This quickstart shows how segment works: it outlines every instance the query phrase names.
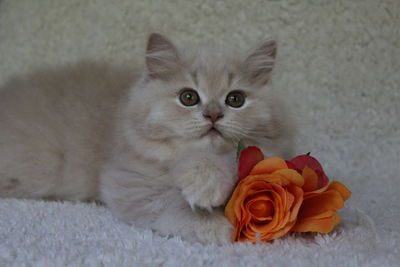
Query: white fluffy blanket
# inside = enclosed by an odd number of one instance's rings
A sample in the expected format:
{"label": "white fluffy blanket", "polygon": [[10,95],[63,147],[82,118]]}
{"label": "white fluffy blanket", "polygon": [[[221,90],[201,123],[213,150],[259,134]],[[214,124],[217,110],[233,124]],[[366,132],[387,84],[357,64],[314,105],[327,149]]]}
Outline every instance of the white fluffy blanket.
{"label": "white fluffy blanket", "polygon": [[300,119],[308,118],[301,125],[303,129],[298,138],[298,153],[311,152],[323,163],[330,178],[343,181],[354,193],[342,212],[343,221],[331,235],[292,236],[266,244],[234,244],[220,247],[186,243],[176,238],[163,238],[149,231],[122,224],[112,217],[106,208],[92,204],[0,199],[0,266],[224,266],[396,266],[400,260],[400,151],[400,36],[400,4],[399,0],[311,1],[284,0],[280,1],[248,1],[194,1],[181,0],[169,1],[121,1],[3,0],[0,4],[0,81],[11,74],[25,71],[36,66],[72,62],[82,58],[103,59],[122,64],[128,64],[136,60],[143,50],[146,35],[153,30],[162,31],[177,41],[194,42],[201,40],[212,40],[222,45],[226,44],[247,47],[266,35],[271,34],[277,38],[280,46],[277,67],[272,85],[294,99],[293,109]]}

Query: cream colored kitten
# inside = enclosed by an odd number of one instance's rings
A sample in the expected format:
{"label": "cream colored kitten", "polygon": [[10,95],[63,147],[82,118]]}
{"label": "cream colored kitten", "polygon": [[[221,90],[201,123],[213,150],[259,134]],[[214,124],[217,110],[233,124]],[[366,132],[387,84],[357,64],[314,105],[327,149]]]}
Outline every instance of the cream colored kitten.
{"label": "cream colored kitten", "polygon": [[282,155],[290,151],[292,143],[291,124],[283,104],[267,85],[273,66],[276,50],[275,41],[266,41],[254,51],[243,57],[233,52],[218,53],[210,48],[179,49],[166,38],[156,33],[149,36],[146,57],[146,70],[134,71],[102,65],[86,63],[64,69],[43,71],[12,80],[0,89],[0,196],[26,198],[52,198],[70,200],[89,200],[98,199],[104,202],[118,218],[141,227],[151,228],[164,235],[178,235],[187,240],[192,241],[225,243],[230,241],[232,227],[223,215],[223,207],[235,185],[235,146],[241,138],[247,144],[257,145],[272,154]]}

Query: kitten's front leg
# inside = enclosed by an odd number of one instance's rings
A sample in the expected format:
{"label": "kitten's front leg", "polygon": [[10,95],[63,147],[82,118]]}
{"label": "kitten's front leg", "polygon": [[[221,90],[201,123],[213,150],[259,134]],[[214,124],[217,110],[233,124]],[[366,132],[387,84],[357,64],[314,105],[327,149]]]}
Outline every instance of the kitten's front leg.
{"label": "kitten's front leg", "polygon": [[215,208],[210,212],[202,210],[193,211],[187,202],[179,192],[177,188],[172,188],[167,192],[165,192],[165,196],[169,195],[164,203],[165,205],[160,212],[158,218],[151,224],[151,228],[163,235],[170,235],[179,236],[184,240],[192,242],[199,242],[205,244],[215,243],[216,244],[226,244],[232,242],[231,240],[233,228],[231,224],[224,215],[223,207]]}
{"label": "kitten's front leg", "polygon": [[148,177],[125,168],[121,168],[117,166],[112,166],[102,172],[101,183],[101,198],[118,218],[128,223],[133,223],[139,227],[148,228],[150,227],[163,235],[169,235],[180,236],[185,240],[194,242],[223,244],[231,242],[232,226],[229,221],[225,218],[222,208],[215,209],[211,212],[207,212],[203,210],[193,211],[180,191],[177,187],[164,184],[163,181],[169,181],[170,176],[166,175],[155,177]]}
{"label": "kitten's front leg", "polygon": [[193,209],[197,207],[211,211],[214,208],[224,205],[232,191],[236,180],[234,172],[234,161],[232,158],[213,155],[195,155],[187,157],[172,168],[171,171],[175,184],[181,191],[186,200]]}

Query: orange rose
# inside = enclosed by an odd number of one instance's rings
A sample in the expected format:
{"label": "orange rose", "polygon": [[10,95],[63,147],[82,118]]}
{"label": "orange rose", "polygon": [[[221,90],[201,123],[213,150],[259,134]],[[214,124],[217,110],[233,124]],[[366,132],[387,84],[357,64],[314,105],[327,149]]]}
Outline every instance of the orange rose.
{"label": "orange rose", "polygon": [[336,210],[343,208],[345,199],[346,201],[351,195],[351,191],[348,190],[346,186],[339,182],[335,181],[323,187],[318,189],[318,175],[312,168],[305,167],[302,171],[302,175],[305,181],[305,182],[302,188],[304,191],[304,199],[298,214],[298,219],[291,231],[294,232],[310,232],[327,233],[331,232],[340,221],[340,215]]}
{"label": "orange rose", "polygon": [[297,172],[289,168],[284,160],[276,157],[272,157],[261,161],[256,164],[248,176],[240,181],[234,191],[232,196],[225,209],[225,215],[235,227],[232,237],[233,241],[268,241],[285,235],[295,225],[299,209],[303,199],[303,191],[300,187],[304,185],[304,178]]}

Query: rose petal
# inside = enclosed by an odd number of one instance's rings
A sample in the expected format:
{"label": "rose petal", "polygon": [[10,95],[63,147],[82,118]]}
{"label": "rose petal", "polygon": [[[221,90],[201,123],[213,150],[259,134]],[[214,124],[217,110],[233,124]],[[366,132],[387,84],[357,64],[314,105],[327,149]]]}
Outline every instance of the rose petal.
{"label": "rose petal", "polygon": [[323,192],[327,191],[328,187],[328,185],[327,185],[323,187],[313,191],[309,192],[304,192],[304,199],[305,199],[318,195]]}
{"label": "rose petal", "polygon": [[272,217],[274,213],[274,205],[269,197],[265,195],[261,195],[251,199],[247,204],[248,210],[251,214],[255,218],[259,221],[263,221],[267,219]]}
{"label": "rose petal", "polygon": [[292,221],[294,222],[289,222],[280,230],[274,233],[271,239],[275,239],[281,237],[286,234],[292,229],[296,222],[297,221]]}
{"label": "rose petal", "polygon": [[301,155],[296,157],[289,161],[288,166],[291,166],[289,167],[295,169],[299,172],[303,172],[301,171],[306,167],[308,167],[315,171],[318,177],[318,181],[317,186],[318,188],[326,186],[328,184],[329,180],[324,171],[322,167],[322,166],[317,159],[311,156],[304,154],[306,155]]}
{"label": "rose petal", "polygon": [[251,229],[247,224],[242,231],[242,235],[244,235],[241,237],[241,241],[257,241],[256,232],[253,231],[253,229]]}
{"label": "rose petal", "polygon": [[239,241],[240,239],[241,232],[243,231],[244,226],[242,224],[238,224],[238,226],[237,224],[232,234],[232,240],[235,241]]}
{"label": "rose petal", "polygon": [[342,183],[337,181],[333,181],[328,187],[328,190],[334,190],[338,191],[341,195],[343,199],[344,200],[345,200],[349,199],[351,195],[351,191],[343,184]]}
{"label": "rose petal", "polygon": [[295,204],[289,208],[291,208],[291,210],[290,211],[286,211],[286,215],[289,215],[285,221],[282,228],[277,230],[270,238],[273,239],[278,238],[284,235],[291,230],[291,228],[295,225],[297,217],[297,215],[301,206],[302,201],[303,197],[303,191],[300,187],[292,185],[290,185],[287,189],[287,190],[293,198],[294,199],[293,203]]}
{"label": "rose petal", "polygon": [[309,155],[305,154],[304,155],[300,155],[290,160],[290,163],[294,165],[297,169],[301,170],[305,167],[308,167],[314,170],[323,170],[321,165],[317,159]]}
{"label": "rose petal", "polygon": [[[284,185],[288,183],[287,179],[281,179],[285,177],[280,176],[282,175],[270,174],[267,174],[263,175],[249,175],[253,181],[253,184],[256,180],[258,181],[262,181],[263,184],[267,183],[274,184]],[[244,178],[247,179],[247,178],[248,177]]]}
{"label": "rose petal", "polygon": [[237,199],[240,192],[240,187],[236,187],[233,193],[226,206],[224,211],[225,215],[232,224],[235,225],[237,220],[236,221],[235,208]]}
{"label": "rose petal", "polygon": [[340,215],[336,212],[332,212],[332,215],[324,218],[316,219],[310,219],[298,220],[291,230],[291,232],[316,232],[324,234],[331,232],[338,223],[339,225],[340,219]]}
{"label": "rose petal", "polygon": [[304,184],[301,188],[305,191],[303,192],[309,192],[315,190],[317,186],[318,182],[318,177],[315,171],[308,167],[305,167],[302,171],[302,175],[304,179]]}
{"label": "rose petal", "polygon": [[279,174],[289,181],[289,182],[301,187],[304,183],[304,177],[294,170],[290,169],[279,169],[274,172],[274,174]]}
{"label": "rose petal", "polygon": [[251,169],[250,175],[255,175],[268,174],[280,169],[288,169],[286,162],[282,159],[278,157],[271,157],[266,159],[265,159],[257,163],[252,170]]}
{"label": "rose petal", "polygon": [[249,175],[250,172],[255,165],[259,162],[264,159],[264,155],[260,149],[254,146],[250,146],[241,151],[239,159],[238,170],[238,181],[239,181]]}
{"label": "rose petal", "polygon": [[295,165],[290,161],[285,161],[289,169],[293,169],[297,170],[296,165]]}
{"label": "rose petal", "polygon": [[271,184],[270,186],[271,190],[270,192],[274,206],[274,213],[271,220],[267,223],[258,224],[254,225],[251,225],[251,229],[255,230],[254,231],[262,233],[272,231],[276,228],[283,219],[284,215],[284,208],[282,204],[282,198],[284,198],[286,194],[286,192],[278,185]]}
{"label": "rose petal", "polygon": [[304,200],[302,204],[298,215],[298,219],[303,219],[309,217],[314,216],[329,210],[335,210],[343,208],[344,204],[343,198],[340,193],[334,190],[329,190],[313,197],[308,198]]}
{"label": "rose petal", "polygon": [[291,185],[291,186],[288,187],[288,191],[293,195],[295,199],[294,201],[295,205],[292,207],[290,220],[293,221],[294,221],[297,219],[299,211],[303,202],[303,191],[300,187]]}
{"label": "rose petal", "polygon": [[317,186],[318,188],[326,186],[329,182],[329,179],[323,170],[319,171],[316,171],[318,175],[318,186]]}
{"label": "rose petal", "polygon": [[236,210],[235,211],[235,212],[237,216],[237,220],[239,220],[242,224],[246,224],[250,222],[252,218],[251,214],[248,211],[248,209],[246,205],[246,201],[241,201]]}
{"label": "rose petal", "polygon": [[301,220],[316,219],[320,219],[332,216],[332,214],[336,212],[337,211],[331,210],[330,210],[323,212],[303,219]]}

